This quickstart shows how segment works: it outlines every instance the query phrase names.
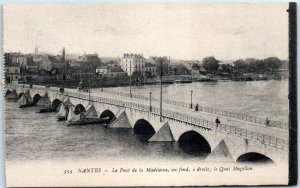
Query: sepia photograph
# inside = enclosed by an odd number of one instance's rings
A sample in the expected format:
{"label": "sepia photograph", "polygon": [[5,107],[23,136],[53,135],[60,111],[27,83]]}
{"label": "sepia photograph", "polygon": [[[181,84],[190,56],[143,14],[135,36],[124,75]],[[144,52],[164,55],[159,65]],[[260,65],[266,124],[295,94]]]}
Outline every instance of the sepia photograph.
{"label": "sepia photograph", "polygon": [[291,60],[296,49],[292,49],[291,18],[296,14],[289,3],[160,3],[70,4],[4,4],[3,9],[4,108],[5,175],[7,187],[60,187],[119,186],[189,186],[288,185],[291,177],[290,168],[298,163],[290,158],[297,154],[290,150],[290,140],[296,138],[297,124],[291,118],[290,102],[293,98],[291,68],[296,66],[296,62]]}

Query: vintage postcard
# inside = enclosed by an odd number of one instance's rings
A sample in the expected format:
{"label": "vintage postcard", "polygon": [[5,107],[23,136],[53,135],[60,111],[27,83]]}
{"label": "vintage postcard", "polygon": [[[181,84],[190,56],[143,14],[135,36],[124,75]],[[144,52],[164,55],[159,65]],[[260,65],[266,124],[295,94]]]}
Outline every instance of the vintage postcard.
{"label": "vintage postcard", "polygon": [[298,144],[289,142],[296,139],[297,132],[295,98],[296,43],[295,4],[283,3],[247,3],[131,4],[7,4],[3,6],[3,38],[5,83],[4,116],[5,159],[6,185],[10,187],[69,187],[110,186],[193,186],[250,185],[282,185],[295,184],[291,170],[297,168],[296,151],[290,148]]}

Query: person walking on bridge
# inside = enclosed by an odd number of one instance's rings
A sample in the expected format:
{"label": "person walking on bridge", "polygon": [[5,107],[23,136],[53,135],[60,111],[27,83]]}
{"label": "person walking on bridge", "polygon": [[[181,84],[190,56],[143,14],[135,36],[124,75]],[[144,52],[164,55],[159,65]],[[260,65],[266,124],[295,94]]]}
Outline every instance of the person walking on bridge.
{"label": "person walking on bridge", "polygon": [[216,125],[216,128],[218,128],[218,125],[221,123],[218,117],[217,117],[215,121]]}
{"label": "person walking on bridge", "polygon": [[200,105],[196,104],[195,109],[195,111],[198,111],[199,110],[199,106]]}
{"label": "person walking on bridge", "polygon": [[268,118],[266,118],[266,126],[269,127],[269,124],[270,122]]}

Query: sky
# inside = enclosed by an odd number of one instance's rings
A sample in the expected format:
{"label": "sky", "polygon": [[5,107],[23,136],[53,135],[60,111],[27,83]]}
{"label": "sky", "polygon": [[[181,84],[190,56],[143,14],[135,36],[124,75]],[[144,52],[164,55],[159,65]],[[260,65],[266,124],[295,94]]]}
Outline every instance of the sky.
{"label": "sky", "polygon": [[174,59],[201,59],[208,56],[214,56],[218,59],[227,60],[250,58],[264,58],[276,56],[282,59],[288,58],[288,4],[284,3],[268,4],[269,3],[259,4],[240,3],[230,4],[205,4],[195,3],[193,4],[51,4],[13,4],[4,6],[4,52],[14,52],[33,53],[36,46],[40,47],[39,51],[57,54],[65,47],[67,53],[98,53],[100,57],[107,56],[119,57],[126,53],[142,53],[145,57],[152,56],[170,56]]}

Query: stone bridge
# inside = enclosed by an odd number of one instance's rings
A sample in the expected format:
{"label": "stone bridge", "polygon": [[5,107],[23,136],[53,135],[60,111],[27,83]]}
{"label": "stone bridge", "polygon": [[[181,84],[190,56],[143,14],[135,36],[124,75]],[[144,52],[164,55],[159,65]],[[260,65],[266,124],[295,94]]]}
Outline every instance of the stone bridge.
{"label": "stone bridge", "polygon": [[[153,106],[150,111],[149,105],[140,104],[138,100],[134,101],[123,98],[118,98],[112,95],[106,95],[100,92],[97,94],[91,92],[90,99],[88,93],[77,92],[76,90],[67,89],[62,93],[56,88],[47,88],[47,92],[53,105],[58,105],[68,96],[73,105],[78,109],[84,110],[91,101],[95,106],[99,117],[109,117],[113,120],[107,127],[114,128],[132,128],[136,134],[146,135],[147,142],[169,142],[174,141],[186,147],[188,152],[192,152],[196,149],[205,151],[207,154],[206,161],[231,161],[244,162],[271,161],[278,163],[288,161],[288,139],[278,138],[228,125],[222,124],[216,126],[214,122],[203,119],[196,118],[176,111],[168,110],[163,110],[162,122],[160,118],[159,108]],[[46,91],[45,87],[34,86],[33,88],[19,86],[16,88],[19,98],[28,88],[35,103],[42,97]]]}

